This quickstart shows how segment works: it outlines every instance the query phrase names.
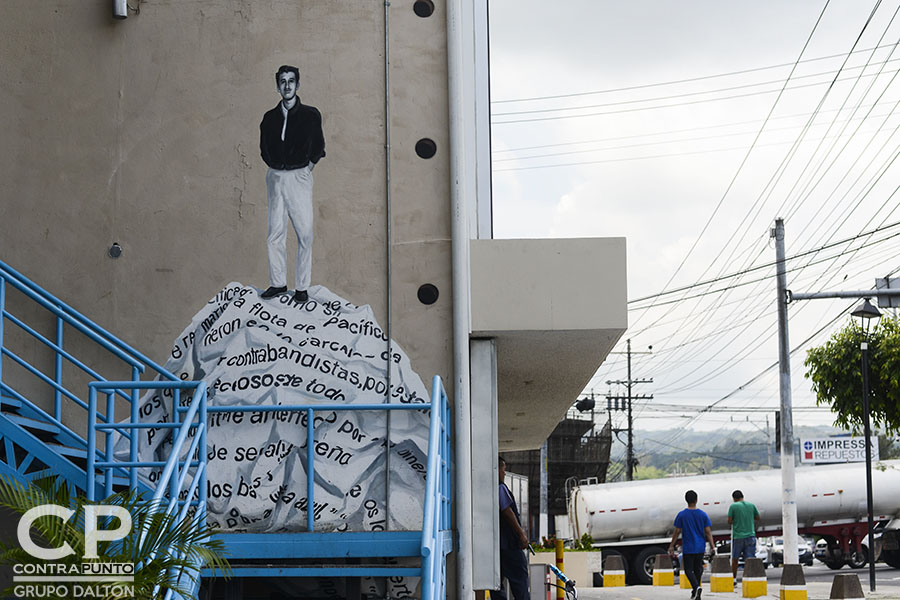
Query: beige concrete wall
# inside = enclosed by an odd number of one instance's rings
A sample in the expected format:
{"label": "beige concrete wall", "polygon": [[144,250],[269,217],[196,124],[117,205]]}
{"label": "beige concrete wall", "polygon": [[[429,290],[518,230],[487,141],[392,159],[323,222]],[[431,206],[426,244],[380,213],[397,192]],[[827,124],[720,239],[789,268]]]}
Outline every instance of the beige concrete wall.
{"label": "beige concrete wall", "polygon": [[472,328],[474,332],[533,331],[610,329],[621,328],[627,324],[626,291],[626,255],[624,238],[564,238],[560,239],[530,239],[472,240],[471,247]]}
{"label": "beige concrete wall", "polygon": [[[570,552],[566,551],[564,555],[564,565],[562,569],[565,575],[576,582],[577,588],[586,588],[593,587],[593,573],[602,573],[602,557],[601,552]],[[540,552],[530,556],[530,564],[551,564],[556,565],[555,558],[555,552]],[[537,591],[532,590],[532,597],[538,597]],[[556,593],[551,593],[551,597],[556,597]],[[555,575],[551,580],[556,583]]]}
{"label": "beige concrete wall", "polygon": [[501,451],[539,449],[627,328],[626,289],[626,251],[624,238],[583,238],[576,239],[473,240],[470,247],[471,272],[472,324],[474,335],[494,338],[497,342],[499,390],[498,412],[499,446]]}
{"label": "beige concrete wall", "polygon": [[[267,287],[265,167],[258,152],[258,123],[263,113],[278,102],[273,72],[283,62],[300,66],[302,101],[321,108],[328,154],[315,171],[315,236],[312,280],[359,304],[370,304],[385,327],[387,286],[383,3],[354,0],[131,0],[140,10],[123,22],[111,19],[112,0],[4,0],[0,5],[0,121],[5,141],[0,147],[0,258],[154,359],[164,361],[173,339],[212,295],[232,280]],[[415,369],[426,381],[433,373],[450,376],[450,287],[446,55],[445,16],[440,8],[424,20],[412,12],[412,0],[391,2],[392,265],[394,338],[409,352]],[[430,281],[442,292],[437,303],[426,307],[416,299],[416,289]],[[434,138],[439,152],[431,160],[418,159],[413,148],[420,137]],[[105,254],[114,241],[125,249],[116,261]],[[295,240],[289,233],[289,258]]]}

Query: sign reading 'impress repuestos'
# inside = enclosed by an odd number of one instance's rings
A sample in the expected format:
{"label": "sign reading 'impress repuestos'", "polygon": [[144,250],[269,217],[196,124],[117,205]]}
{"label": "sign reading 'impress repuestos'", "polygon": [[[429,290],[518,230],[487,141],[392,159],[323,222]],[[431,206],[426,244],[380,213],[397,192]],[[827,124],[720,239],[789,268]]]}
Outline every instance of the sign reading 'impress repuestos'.
{"label": "sign reading 'impress repuestos'", "polygon": [[[801,439],[801,462],[808,463],[832,463],[861,462],[865,461],[865,439],[856,437],[834,437],[830,438],[821,438]],[[872,438],[871,443],[871,454],[873,462],[879,460],[877,438]]]}

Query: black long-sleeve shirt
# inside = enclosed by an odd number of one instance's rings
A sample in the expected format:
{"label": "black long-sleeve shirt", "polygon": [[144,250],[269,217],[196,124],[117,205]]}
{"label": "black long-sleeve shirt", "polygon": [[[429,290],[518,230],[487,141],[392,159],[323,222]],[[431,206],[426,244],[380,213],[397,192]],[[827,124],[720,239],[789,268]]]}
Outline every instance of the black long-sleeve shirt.
{"label": "black long-sleeve shirt", "polygon": [[284,117],[281,103],[265,113],[260,124],[260,150],[263,161],[271,168],[281,170],[300,169],[311,163],[316,164],[325,154],[325,143],[320,112],[314,107],[302,104],[298,98],[293,107],[288,110],[287,125],[284,134],[284,140],[281,139],[284,126]]}

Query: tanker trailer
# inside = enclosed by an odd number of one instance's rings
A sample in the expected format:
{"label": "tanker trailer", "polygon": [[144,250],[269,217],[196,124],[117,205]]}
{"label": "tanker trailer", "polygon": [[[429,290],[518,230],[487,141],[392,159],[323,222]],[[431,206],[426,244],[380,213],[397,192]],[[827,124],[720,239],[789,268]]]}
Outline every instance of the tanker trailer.
{"label": "tanker trailer", "polygon": [[[781,470],[760,470],[664,479],[585,485],[575,487],[570,495],[568,512],[574,538],[587,533],[606,554],[615,553],[622,555],[631,582],[647,584],[652,580],[652,565],[656,554],[665,553],[673,532],[673,520],[678,511],[686,507],[683,494],[691,488],[699,494],[698,506],[710,516],[714,538],[718,541],[731,538],[727,515],[733,490],[741,489],[747,501],[757,505],[761,518],[756,528],[759,536],[780,535],[782,519]],[[799,533],[821,536],[828,540],[830,553],[826,564],[839,569],[854,551],[859,552],[861,543],[867,532],[865,469],[862,462],[801,468],[796,469],[796,495]],[[900,551],[897,544],[897,535],[900,528],[900,461],[881,461],[873,466],[874,519],[884,531],[882,559],[893,567],[900,568]]]}

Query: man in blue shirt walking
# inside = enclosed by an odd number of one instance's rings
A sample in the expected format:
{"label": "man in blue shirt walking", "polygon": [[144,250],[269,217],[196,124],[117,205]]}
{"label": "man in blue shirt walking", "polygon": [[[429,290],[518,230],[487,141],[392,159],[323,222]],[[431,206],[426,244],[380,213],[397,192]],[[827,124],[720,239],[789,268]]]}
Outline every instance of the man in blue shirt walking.
{"label": "man in blue shirt walking", "polygon": [[674,521],[674,530],[672,539],[668,548],[669,554],[674,554],[675,546],[679,536],[682,535],[682,567],[692,587],[691,600],[700,600],[702,591],[701,584],[701,578],[703,570],[703,556],[708,542],[711,549],[711,554],[715,554],[715,546],[711,531],[711,522],[707,514],[697,507],[698,495],[694,490],[688,490],[685,494],[685,500],[688,506],[678,513]]}

